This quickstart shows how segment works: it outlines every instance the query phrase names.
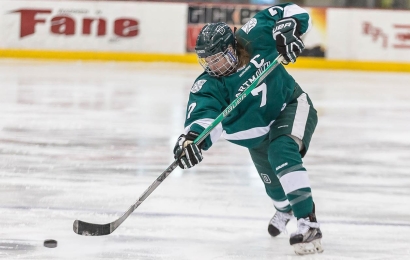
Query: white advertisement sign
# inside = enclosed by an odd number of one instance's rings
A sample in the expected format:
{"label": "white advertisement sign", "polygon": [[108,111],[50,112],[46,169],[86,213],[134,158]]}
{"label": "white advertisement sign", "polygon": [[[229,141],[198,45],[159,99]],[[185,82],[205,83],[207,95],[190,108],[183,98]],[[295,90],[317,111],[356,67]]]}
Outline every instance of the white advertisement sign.
{"label": "white advertisement sign", "polygon": [[0,49],[9,49],[52,50],[99,51],[117,51],[147,53],[164,53],[181,54],[185,53],[187,18],[187,5],[182,3],[117,2],[67,1],[0,1]]}
{"label": "white advertisement sign", "polygon": [[327,29],[328,49],[326,55],[328,59],[358,60],[365,61],[382,61],[405,62],[410,62],[410,11],[390,10],[375,10],[353,9],[328,9],[327,18]]}

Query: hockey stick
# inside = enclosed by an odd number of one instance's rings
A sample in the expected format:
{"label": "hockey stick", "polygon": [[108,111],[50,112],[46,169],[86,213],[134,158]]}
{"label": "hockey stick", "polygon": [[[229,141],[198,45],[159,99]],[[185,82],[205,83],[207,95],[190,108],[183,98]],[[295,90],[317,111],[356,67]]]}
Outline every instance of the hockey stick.
{"label": "hockey stick", "polygon": [[[178,165],[178,159],[176,159],[145,191],[137,201],[119,218],[111,223],[101,224],[90,223],[79,220],[75,220],[73,224],[73,229],[76,234],[87,236],[96,236],[109,235],[121,225],[128,217],[167,177]],[[242,92],[220,115],[194,140],[195,145],[203,142],[213,129],[249,94],[259,83],[265,79],[267,75],[277,67],[283,59],[283,58],[280,54],[265,70],[256,77],[255,81]]]}

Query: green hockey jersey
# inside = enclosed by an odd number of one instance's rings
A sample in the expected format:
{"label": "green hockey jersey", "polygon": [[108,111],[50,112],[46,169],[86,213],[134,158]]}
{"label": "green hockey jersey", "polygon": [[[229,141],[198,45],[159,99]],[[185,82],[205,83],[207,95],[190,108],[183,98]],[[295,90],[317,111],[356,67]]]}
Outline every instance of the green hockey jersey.
{"label": "green hockey jersey", "polygon": [[[250,55],[251,59],[249,63],[235,73],[228,76],[218,78],[210,76],[205,71],[196,79],[191,89],[186,113],[185,132],[192,131],[200,133],[213,122],[216,117],[248,86],[252,83],[259,74],[278,56],[275,39],[273,37],[273,30],[277,21],[286,17],[291,17],[297,19],[300,25],[300,33],[303,34],[307,32],[310,26],[310,17],[304,9],[292,3],[273,6],[259,12],[244,25],[236,31],[235,35],[238,42],[244,46]],[[291,100],[295,86],[295,80],[287,72],[283,66],[280,65],[266,77],[263,82],[256,87],[219,125],[214,128],[205,140],[202,149],[206,150],[221,137],[231,142],[250,148],[255,147],[266,138],[272,124],[281,112]]]}

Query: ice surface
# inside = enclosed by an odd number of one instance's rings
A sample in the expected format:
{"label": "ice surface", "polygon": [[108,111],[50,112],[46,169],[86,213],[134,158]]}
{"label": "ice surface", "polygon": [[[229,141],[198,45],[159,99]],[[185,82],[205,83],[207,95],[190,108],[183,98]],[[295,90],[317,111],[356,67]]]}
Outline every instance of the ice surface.
{"label": "ice surface", "polygon": [[[290,70],[304,90],[309,93],[319,113],[319,124],[304,164],[309,173],[319,221],[322,225],[324,254],[303,257],[295,256],[285,233],[274,239],[268,235],[267,224],[275,211],[245,149],[221,140],[205,154],[202,165],[186,171],[176,169],[133,214],[111,235],[103,237],[85,237],[77,235],[71,230],[74,219],[99,223],[111,222],[127,210],[172,161],[172,148],[182,129],[189,89],[200,70],[200,65],[120,63],[27,61],[21,60],[0,60],[0,259],[222,259],[410,259],[410,74],[312,70]],[[45,239],[58,240],[58,247],[53,249],[42,247]],[[294,219],[288,226],[290,233],[297,228]]]}

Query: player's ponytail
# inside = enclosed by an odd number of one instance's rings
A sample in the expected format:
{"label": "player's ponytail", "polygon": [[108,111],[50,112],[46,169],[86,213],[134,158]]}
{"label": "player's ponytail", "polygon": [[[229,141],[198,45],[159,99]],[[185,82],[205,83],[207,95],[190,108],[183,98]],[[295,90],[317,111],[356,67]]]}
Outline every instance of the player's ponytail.
{"label": "player's ponytail", "polygon": [[243,45],[238,41],[236,44],[236,53],[238,57],[238,68],[240,68],[242,67],[250,62],[250,56],[249,54]]}

